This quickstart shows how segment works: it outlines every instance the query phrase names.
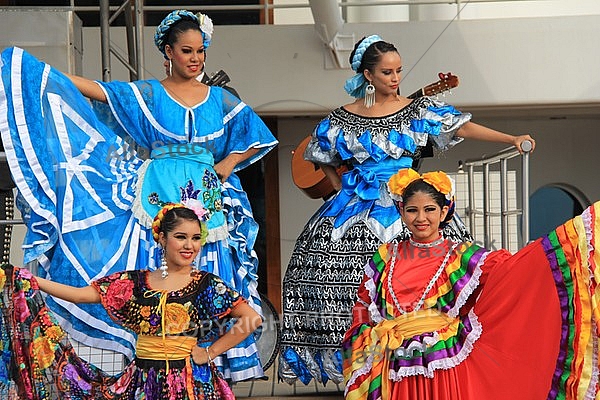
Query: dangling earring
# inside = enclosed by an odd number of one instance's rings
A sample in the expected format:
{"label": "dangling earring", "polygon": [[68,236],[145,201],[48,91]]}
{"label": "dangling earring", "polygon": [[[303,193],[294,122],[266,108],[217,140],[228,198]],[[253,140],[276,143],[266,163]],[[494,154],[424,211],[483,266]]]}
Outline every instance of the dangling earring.
{"label": "dangling earring", "polygon": [[169,59],[169,74],[172,78],[172,59]]}
{"label": "dangling earring", "polygon": [[162,251],[161,261],[161,265],[159,269],[163,272],[162,273],[161,275],[163,279],[167,278],[168,274],[168,267],[166,259],[166,249],[163,248]]}
{"label": "dangling earring", "polygon": [[366,108],[371,108],[375,103],[375,88],[370,81],[365,90],[364,104]]}

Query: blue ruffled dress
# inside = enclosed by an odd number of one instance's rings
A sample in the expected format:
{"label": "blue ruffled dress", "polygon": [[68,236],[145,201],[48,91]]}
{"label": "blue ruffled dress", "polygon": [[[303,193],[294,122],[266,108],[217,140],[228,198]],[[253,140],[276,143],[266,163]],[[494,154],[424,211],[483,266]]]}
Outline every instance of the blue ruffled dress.
{"label": "blue ruffled dress", "polygon": [[[323,204],[306,225],[297,240],[283,280],[283,301],[282,346],[279,371],[280,378],[291,384],[299,378],[306,385],[313,379],[325,384],[330,380],[336,383],[343,382],[340,344],[351,322],[351,311],[356,299],[357,290],[363,276],[365,265],[381,244],[406,239],[410,235],[387,188],[387,180],[399,170],[411,167],[429,140],[438,151],[444,151],[463,140],[455,135],[456,131],[472,118],[470,114],[462,113],[451,106],[428,97],[420,97],[392,115],[380,117],[364,117],[350,112],[342,107],[333,111],[316,126],[304,155],[306,160],[338,168],[342,163],[350,164],[350,170],[342,175],[342,189]],[[470,235],[460,220],[456,217],[444,230],[445,237],[458,241],[470,239]]]}
{"label": "blue ruffled dress", "polygon": [[[162,202],[178,202],[191,198],[201,201],[211,212],[208,241],[197,260],[199,268],[217,275],[238,291],[260,312],[260,298],[257,291],[257,258],[253,248],[259,227],[252,215],[250,204],[237,176],[233,174],[221,185],[212,166],[231,153],[241,153],[253,148],[260,149],[256,154],[238,165],[234,172],[260,159],[278,143],[260,118],[241,100],[219,87],[210,87],[206,99],[193,107],[186,107],[170,97],[157,80],[100,83],[107,96],[108,104],[90,104],[65,75],[18,48],[10,48],[2,51],[0,91],[0,128],[12,174],[19,190],[20,208],[28,227],[24,243],[25,263],[38,260],[49,279],[81,287],[115,271],[154,268],[159,264],[159,251],[152,238],[151,223]],[[135,337],[114,324],[99,305],[76,305],[48,297],[48,304],[75,339],[92,346],[114,350],[131,357]],[[226,377],[236,381],[263,375],[253,336],[215,361],[223,370]]]}

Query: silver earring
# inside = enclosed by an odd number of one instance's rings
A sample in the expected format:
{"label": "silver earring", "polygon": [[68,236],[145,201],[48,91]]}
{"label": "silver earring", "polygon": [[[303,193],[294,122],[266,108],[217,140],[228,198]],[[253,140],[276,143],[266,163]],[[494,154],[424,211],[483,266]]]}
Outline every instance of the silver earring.
{"label": "silver earring", "polygon": [[375,88],[370,81],[365,90],[364,104],[366,108],[371,108],[375,103]]}
{"label": "silver earring", "polygon": [[161,275],[163,279],[167,278],[168,274],[168,267],[166,259],[166,249],[163,248],[162,250],[161,265],[159,269],[162,271]]}
{"label": "silver earring", "polygon": [[169,59],[169,75],[172,76],[172,59]]}

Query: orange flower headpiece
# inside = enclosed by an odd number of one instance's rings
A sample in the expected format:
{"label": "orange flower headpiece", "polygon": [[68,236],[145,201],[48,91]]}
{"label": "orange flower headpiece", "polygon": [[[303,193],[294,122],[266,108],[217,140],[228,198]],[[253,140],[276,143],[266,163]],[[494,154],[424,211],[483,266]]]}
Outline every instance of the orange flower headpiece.
{"label": "orange flower headpiece", "polygon": [[208,210],[206,210],[198,200],[193,199],[189,199],[184,203],[167,203],[159,210],[154,219],[152,225],[152,231],[153,237],[156,242],[159,242],[159,236],[161,224],[164,217],[167,212],[175,208],[187,208],[192,210],[198,217],[200,221],[202,245],[204,245],[208,236],[208,230],[205,222],[210,215]]}
{"label": "orange flower headpiece", "polygon": [[422,180],[434,187],[434,188],[445,196],[447,202],[452,203],[454,200],[454,183],[450,177],[445,173],[441,171],[427,172],[421,175],[416,171],[410,168],[406,169],[402,169],[391,177],[388,182],[388,187],[390,192],[395,200],[402,202],[402,197],[406,188],[413,182],[417,180]]}

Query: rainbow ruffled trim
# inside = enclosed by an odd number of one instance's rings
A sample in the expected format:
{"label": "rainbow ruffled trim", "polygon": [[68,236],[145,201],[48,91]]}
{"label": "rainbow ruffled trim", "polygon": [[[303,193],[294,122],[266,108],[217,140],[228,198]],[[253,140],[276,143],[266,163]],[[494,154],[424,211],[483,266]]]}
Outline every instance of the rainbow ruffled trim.
{"label": "rainbow ruffled trim", "polygon": [[598,284],[600,273],[598,266],[600,262],[600,254],[596,249],[600,248],[600,241],[598,233],[600,229],[600,202],[596,202],[581,215],[563,224],[540,241],[545,251],[555,282],[561,310],[562,322],[560,350],[548,399],[598,399],[598,331],[600,318]]}

